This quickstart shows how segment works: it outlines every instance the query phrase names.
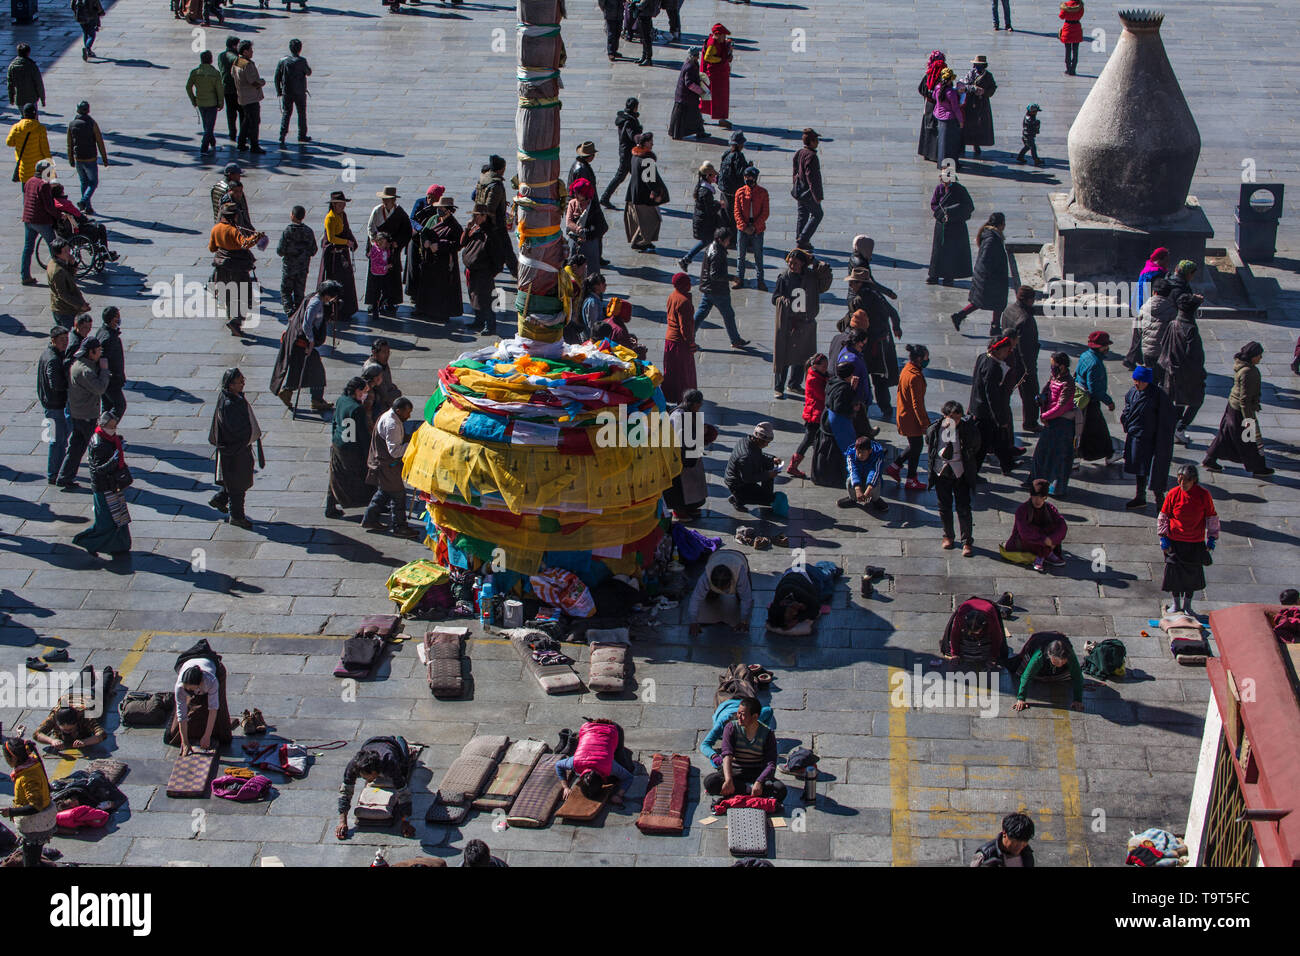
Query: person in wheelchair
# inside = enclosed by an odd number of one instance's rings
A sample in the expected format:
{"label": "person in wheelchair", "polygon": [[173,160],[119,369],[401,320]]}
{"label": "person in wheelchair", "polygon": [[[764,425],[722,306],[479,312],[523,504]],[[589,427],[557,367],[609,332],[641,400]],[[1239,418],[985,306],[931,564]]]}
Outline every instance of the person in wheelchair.
{"label": "person in wheelchair", "polygon": [[102,249],[109,261],[116,261],[119,254],[108,249],[108,236],[106,227],[101,223],[93,220],[80,210],[66,195],[64,187],[61,183],[53,182],[51,188],[54,204],[61,217],[55,221],[55,231],[61,237],[71,240],[74,235],[84,236],[94,246]]}

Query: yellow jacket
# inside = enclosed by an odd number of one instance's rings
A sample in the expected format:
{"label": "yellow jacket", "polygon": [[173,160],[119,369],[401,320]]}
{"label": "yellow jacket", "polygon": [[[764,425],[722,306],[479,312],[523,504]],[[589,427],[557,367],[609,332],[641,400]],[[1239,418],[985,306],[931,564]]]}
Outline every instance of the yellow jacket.
{"label": "yellow jacket", "polygon": [[37,119],[23,119],[12,126],[5,143],[14,149],[15,157],[19,164],[19,181],[24,183],[35,174],[35,166],[41,159],[53,159],[49,143],[46,129]]}
{"label": "yellow jacket", "polygon": [[40,758],[36,757],[29,764],[14,771],[11,775],[14,787],[14,807],[34,806],[38,811],[48,808],[51,802],[49,782],[44,766]]}

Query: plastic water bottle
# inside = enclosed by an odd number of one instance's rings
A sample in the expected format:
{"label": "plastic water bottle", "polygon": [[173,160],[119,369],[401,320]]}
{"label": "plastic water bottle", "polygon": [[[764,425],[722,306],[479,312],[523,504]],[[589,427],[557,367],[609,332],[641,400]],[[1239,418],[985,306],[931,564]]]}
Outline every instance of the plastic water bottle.
{"label": "plastic water bottle", "polygon": [[484,580],[479,593],[479,601],[480,623],[485,629],[492,624],[493,595],[494,591],[490,575]]}

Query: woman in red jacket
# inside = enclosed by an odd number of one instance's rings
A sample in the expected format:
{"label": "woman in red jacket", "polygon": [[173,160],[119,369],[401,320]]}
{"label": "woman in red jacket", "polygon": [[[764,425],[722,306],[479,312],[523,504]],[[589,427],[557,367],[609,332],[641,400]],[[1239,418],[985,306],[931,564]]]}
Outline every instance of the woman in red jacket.
{"label": "woman in red jacket", "polygon": [[923,370],[929,363],[929,352],[925,346],[908,344],[908,360],[904,365],[899,377],[896,422],[900,436],[907,438],[909,445],[906,461],[908,476],[905,488],[912,491],[925,491],[927,486],[917,479],[917,470],[926,432],[930,424],[929,415],[925,405],[926,383]]}
{"label": "woman in red jacket", "polygon": [[1080,23],[1084,11],[1083,0],[1063,0],[1060,6],[1059,17],[1064,23],[1059,32],[1060,41],[1065,45],[1065,75],[1076,75],[1079,47],[1084,35]]}
{"label": "woman in red jacket", "polygon": [[1165,562],[1162,590],[1173,594],[1173,603],[1166,608],[1166,613],[1192,613],[1191,599],[1194,592],[1205,588],[1204,567],[1212,562],[1211,555],[1220,532],[1220,523],[1210,492],[1200,485],[1197,467],[1189,464],[1181,467],[1178,473],[1178,485],[1166,494],[1157,521],[1157,531]]}
{"label": "woman in red jacket", "polygon": [[807,474],[803,473],[798,467],[810,447],[814,444],[825,408],[825,402],[829,361],[827,355],[818,352],[807,361],[804,385],[804,405],[802,415],[805,427],[805,435],[787,466],[787,473],[796,478],[808,478]]}

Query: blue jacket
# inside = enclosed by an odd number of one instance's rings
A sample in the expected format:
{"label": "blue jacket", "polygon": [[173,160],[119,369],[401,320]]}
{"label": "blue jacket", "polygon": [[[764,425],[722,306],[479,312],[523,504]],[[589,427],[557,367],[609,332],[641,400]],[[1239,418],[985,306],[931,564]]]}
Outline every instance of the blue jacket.
{"label": "blue jacket", "polygon": [[1108,378],[1103,361],[1096,349],[1088,348],[1080,357],[1076,366],[1075,381],[1086,390],[1093,400],[1106,404],[1112,402],[1108,392]]}
{"label": "blue jacket", "polygon": [[854,374],[858,376],[859,382],[856,392],[857,396],[865,405],[869,405],[872,399],[869,389],[869,373],[865,360],[861,354],[845,347],[835,359],[835,366],[851,361],[854,365]]}
{"label": "blue jacket", "polygon": [[847,472],[847,485],[850,489],[859,485],[865,487],[878,485],[885,458],[885,447],[873,439],[871,446],[871,453],[865,462],[859,460],[855,448],[851,447],[845,452]]}
{"label": "blue jacket", "polygon": [[[715,711],[712,728],[701,743],[699,750],[715,767],[720,767],[722,762],[721,754],[715,750],[714,745],[720,742],[726,725],[733,720],[740,703],[740,698],[731,698],[719,704]],[[775,718],[771,707],[765,705],[760,710],[759,721],[773,731],[777,729]]]}

